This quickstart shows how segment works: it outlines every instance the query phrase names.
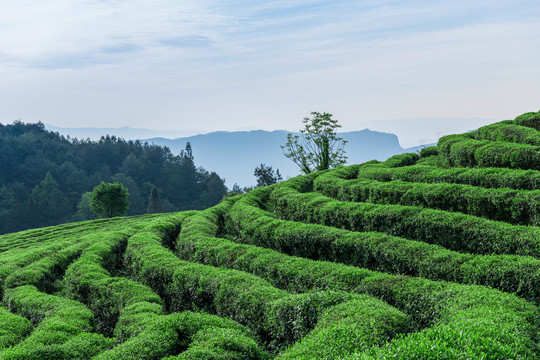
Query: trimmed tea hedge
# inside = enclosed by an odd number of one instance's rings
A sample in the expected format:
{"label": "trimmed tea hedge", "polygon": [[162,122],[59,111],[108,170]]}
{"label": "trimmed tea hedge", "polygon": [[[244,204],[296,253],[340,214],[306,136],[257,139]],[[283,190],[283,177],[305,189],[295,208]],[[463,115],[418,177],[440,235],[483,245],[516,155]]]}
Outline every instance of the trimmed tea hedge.
{"label": "trimmed tea hedge", "polygon": [[529,190],[540,190],[540,172],[533,170],[526,170],[499,168],[456,168],[442,169],[430,166],[420,165],[398,168],[389,168],[379,165],[363,165],[358,172],[358,178],[369,179],[380,181],[392,181],[399,180],[411,182],[438,183],[453,183],[470,185],[488,188],[505,188]]}
{"label": "trimmed tea hedge", "polygon": [[518,125],[533,128],[539,131],[540,131],[540,111],[536,112],[531,112],[523,114],[515,118],[514,122]]}
{"label": "trimmed tea hedge", "polygon": [[479,140],[502,141],[525,144],[540,146],[540,131],[534,129],[529,127],[514,125],[513,122],[501,122],[494,124],[485,126],[478,129],[475,133],[475,138]]}
{"label": "trimmed tea hedge", "polygon": [[[444,280],[462,283],[487,285],[505,291],[514,293],[540,304],[540,260],[534,258],[511,255],[472,255],[447,250],[439,246],[403,239],[374,232],[357,233],[316,225],[305,224],[276,219],[269,213],[258,208],[255,201],[250,199],[256,195],[257,191],[253,191],[247,196],[237,202],[226,214],[226,223],[238,240],[254,245],[270,248],[290,255],[301,256],[317,260],[327,260],[391,273],[419,276],[435,280]],[[181,253],[190,253],[190,249],[182,248]]]}
{"label": "trimmed tea hedge", "polygon": [[481,254],[513,254],[540,257],[540,231],[537,227],[519,226],[492,221],[468,215],[410,206],[342,202],[314,193],[301,194],[284,184],[273,191],[270,198],[277,215],[284,219],[303,222],[314,223],[357,231],[377,231],[406,238],[440,245],[451,250]]}
{"label": "trimmed tea hedge", "polygon": [[[138,245],[147,248],[136,254],[146,253],[153,257],[150,248],[154,248],[157,253],[162,253],[158,258],[164,260],[162,265],[140,258],[130,258],[130,263],[135,262],[133,269],[138,268],[138,273],[155,284],[156,288],[165,289],[170,301],[172,310],[179,311],[189,308],[201,309],[208,312],[231,318],[247,326],[265,342],[269,348],[276,349],[287,344],[291,344],[309,331],[318,322],[315,314],[320,313],[326,308],[330,314],[334,305],[349,301],[373,301],[373,299],[361,298],[344,293],[331,292],[306,294],[291,294],[277,289],[258,277],[243,272],[190,263],[179,260],[171,253],[167,256],[163,254],[164,248],[157,246],[156,242],[147,237],[146,241],[139,239]],[[180,238],[207,237],[209,229],[205,225],[212,213],[203,213],[190,217],[184,221]],[[400,332],[406,322],[401,322],[397,328],[392,327],[394,333]],[[380,304],[393,314],[396,310],[381,302]],[[306,322],[306,314],[310,314],[311,318]],[[155,275],[159,273],[159,280]]]}
{"label": "trimmed tea hedge", "polygon": [[31,322],[25,318],[11,313],[8,309],[3,306],[0,306],[0,351],[8,347],[15,345],[29,335],[33,329]]}
{"label": "trimmed tea hedge", "polygon": [[93,359],[98,360],[114,360],[159,359],[166,358],[170,360],[175,359],[243,359],[250,360],[265,359],[266,357],[246,328],[230,320],[211,315],[198,313],[184,312],[165,316],[157,316],[153,318],[154,322],[136,336],[108,351],[102,353]]}
{"label": "trimmed tea hedge", "polygon": [[[438,351],[446,347],[455,353],[465,354],[473,352],[478,353],[485,351],[489,353],[499,352],[506,356],[513,357],[534,358],[537,324],[535,326],[536,307],[514,297],[481,287],[459,285],[443,282],[435,282],[421,279],[386,275],[337,264],[296,258],[278,254],[271,250],[265,250],[254,246],[234,244],[229,241],[201,235],[179,240],[179,247],[184,254],[187,249],[192,249],[191,260],[250,271],[290,290],[305,291],[311,288],[337,288],[348,289],[353,288],[358,292],[367,293],[377,296],[394,305],[411,316],[414,326],[421,329],[432,324],[436,324],[410,336],[402,337],[402,349],[418,349],[417,355],[422,355],[422,347],[417,344],[430,341],[434,333],[443,333],[447,331],[457,338],[452,341],[438,344]],[[467,343],[469,338],[476,339],[486,335],[485,341]],[[510,336],[501,339],[496,334],[501,330]],[[493,322],[488,332],[484,328],[486,322]],[[209,233],[216,231],[215,225],[206,232]],[[455,331],[459,328],[463,336]],[[401,348],[397,347],[398,356]]]}
{"label": "trimmed tea hedge", "polygon": [[525,225],[540,226],[540,190],[531,191],[504,189],[487,189],[468,185],[437,183],[432,184],[404,182],[402,181],[382,182],[366,179],[346,180],[346,174],[341,171],[333,171],[317,178],[314,183],[314,190],[324,195],[343,201],[365,202],[381,204],[393,204],[419,206],[455,212],[460,212],[493,220]]}
{"label": "trimmed tea hedge", "polygon": [[499,141],[492,141],[476,140],[463,135],[450,135],[440,138],[438,145],[441,152],[451,166],[470,167],[499,167],[515,169],[525,169],[540,170],[540,146],[536,146],[525,144],[521,144]]}
{"label": "trimmed tea hedge", "polygon": [[4,297],[4,302],[9,310],[30,320],[35,326],[34,331],[24,340],[0,353],[1,359],[86,359],[114,345],[114,339],[108,339],[99,334],[91,333],[93,315],[82,303],[43,293],[39,291],[33,285],[26,285],[6,290]]}

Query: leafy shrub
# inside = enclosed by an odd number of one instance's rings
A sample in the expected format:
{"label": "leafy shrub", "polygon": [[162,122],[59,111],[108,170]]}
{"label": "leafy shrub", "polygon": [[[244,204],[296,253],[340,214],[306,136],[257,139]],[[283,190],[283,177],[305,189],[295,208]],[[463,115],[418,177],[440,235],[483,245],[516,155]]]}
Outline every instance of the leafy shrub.
{"label": "leafy shrub", "polygon": [[501,142],[493,142],[477,149],[474,154],[475,159],[480,167],[503,167],[515,169],[525,169],[540,170],[540,146],[536,146],[521,144],[516,144]]}
{"label": "leafy shrub", "polygon": [[392,181],[399,180],[411,182],[438,183],[440,182],[464,184],[488,188],[507,188],[529,190],[536,190],[540,189],[540,172],[533,170],[529,170],[498,168],[457,168],[441,169],[436,167],[423,165],[398,168],[389,168],[382,166],[365,165],[360,168],[358,172],[358,178],[370,179],[380,181]]}
{"label": "leafy shrub", "polygon": [[276,188],[270,198],[275,207],[276,214],[284,219],[326,225],[356,231],[376,231],[406,238],[440,245],[448,249],[479,254],[514,254],[540,257],[538,249],[540,239],[539,230],[533,227],[511,225],[462,214],[409,206],[342,202],[317,194],[301,194],[284,186]]}
{"label": "leafy shrub", "polygon": [[538,112],[531,112],[523,114],[515,118],[514,122],[518,125],[533,128],[539,131],[540,131],[540,111]]}
{"label": "leafy shrub", "polygon": [[479,129],[475,132],[475,138],[479,140],[502,141],[540,146],[540,132],[532,128],[516,125],[511,121],[509,122],[501,122],[485,126]]}
{"label": "leafy shrub", "polygon": [[360,178],[355,180],[346,180],[344,172],[333,171],[317,178],[314,183],[314,190],[328,196],[344,201],[366,202],[382,204],[394,204],[418,206],[468,214],[494,220],[526,225],[540,225],[540,191],[530,191],[503,189],[488,189],[466,185],[438,183],[429,184],[425,183],[413,183],[396,180],[389,182],[382,182]]}
{"label": "leafy shrub", "polygon": [[419,155],[421,159],[423,159],[431,156],[435,156],[439,154],[439,151],[437,146],[428,146],[430,147],[425,147],[421,149]]}
{"label": "leafy shrub", "polygon": [[419,158],[418,154],[414,153],[407,153],[403,154],[395,155],[386,160],[384,163],[385,166],[394,168],[398,167],[409,166],[414,165],[419,159]]}

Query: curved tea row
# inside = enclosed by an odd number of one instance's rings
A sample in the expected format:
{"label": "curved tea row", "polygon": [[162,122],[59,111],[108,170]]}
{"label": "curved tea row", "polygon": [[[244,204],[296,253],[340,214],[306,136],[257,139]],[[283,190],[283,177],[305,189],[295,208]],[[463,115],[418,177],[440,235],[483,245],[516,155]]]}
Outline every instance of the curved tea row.
{"label": "curved tea row", "polygon": [[231,198],[206,211],[163,214],[82,222],[0,236],[0,274],[2,303],[0,307],[0,359],[431,359],[435,358],[536,359],[540,356],[540,228],[540,173],[537,160],[539,141],[540,113],[531,113],[466,134],[442,138],[438,147],[426,148],[418,154],[401,154],[381,163],[376,161],[310,174]]}

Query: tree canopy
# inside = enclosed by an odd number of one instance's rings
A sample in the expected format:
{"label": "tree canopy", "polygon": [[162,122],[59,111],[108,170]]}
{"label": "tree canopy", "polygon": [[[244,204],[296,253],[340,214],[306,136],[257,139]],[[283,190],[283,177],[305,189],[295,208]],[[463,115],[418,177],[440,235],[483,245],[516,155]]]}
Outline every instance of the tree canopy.
{"label": "tree canopy", "polygon": [[108,218],[126,215],[129,205],[129,203],[127,199],[129,194],[128,192],[121,183],[108,183],[102,182],[97,186],[95,187],[91,194],[91,200],[90,205],[93,211],[99,216]]}
{"label": "tree canopy", "polygon": [[294,163],[298,165],[303,173],[307,174],[314,171],[332,168],[336,166],[345,164],[347,159],[345,155],[344,146],[348,142],[337,136],[337,129],[341,127],[336,120],[332,119],[332,114],[327,113],[311,112],[312,118],[307,117],[303,118],[304,128],[300,130],[300,135],[296,135],[292,133],[287,133],[287,143],[282,148],[286,157],[291,159]]}
{"label": "tree canopy", "polygon": [[17,121],[12,124],[0,125],[0,233],[4,233],[74,221],[90,219],[94,217],[89,208],[89,197],[84,195],[102,182],[121,182],[129,193],[128,200],[130,204],[127,215],[146,214],[151,189],[155,186],[159,193],[163,211],[201,210],[214,205],[226,194],[225,182],[217,175],[195,165],[196,150],[187,144],[185,151],[175,155],[166,147],[150,144],[139,140],[129,141],[113,136],[104,136],[98,141],[71,139],[46,130],[42,123],[28,124]]}
{"label": "tree canopy", "polygon": [[254,171],[254,175],[257,179],[257,187],[266,186],[274,184],[283,180],[278,168],[275,173],[271,166],[267,166],[264,164],[259,165],[261,166],[256,167]]}

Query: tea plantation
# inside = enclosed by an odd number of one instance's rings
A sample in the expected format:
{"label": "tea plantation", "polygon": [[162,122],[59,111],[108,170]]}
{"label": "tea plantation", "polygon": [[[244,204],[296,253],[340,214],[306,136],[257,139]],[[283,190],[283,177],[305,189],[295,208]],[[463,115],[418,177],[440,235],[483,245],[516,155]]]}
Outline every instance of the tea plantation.
{"label": "tea plantation", "polygon": [[540,112],[524,114],[513,120],[492,124],[470,133],[441,137],[437,147],[424,148],[419,154],[397,155],[382,163],[376,161],[300,176],[227,199],[209,210],[96,220],[43,228],[0,236],[0,274],[2,302],[0,306],[0,359],[457,359],[540,359]]}

